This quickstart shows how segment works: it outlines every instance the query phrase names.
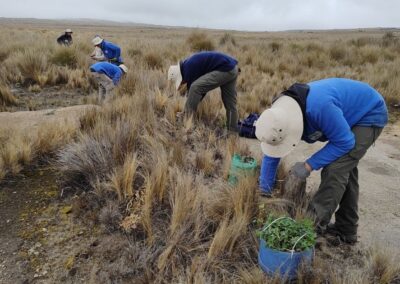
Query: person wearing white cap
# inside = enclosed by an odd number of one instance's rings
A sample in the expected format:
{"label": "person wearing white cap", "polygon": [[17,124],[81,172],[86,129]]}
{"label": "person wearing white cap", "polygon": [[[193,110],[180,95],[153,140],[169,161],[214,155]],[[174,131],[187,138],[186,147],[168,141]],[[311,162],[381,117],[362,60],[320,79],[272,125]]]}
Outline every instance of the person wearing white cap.
{"label": "person wearing white cap", "polygon": [[99,62],[90,66],[90,71],[94,73],[94,76],[98,84],[99,88],[98,93],[100,102],[111,99],[113,95],[113,90],[120,81],[124,74],[128,73],[128,68],[122,64],[118,66],[107,62]]}
{"label": "person wearing white cap", "polygon": [[236,82],[239,71],[237,64],[237,60],[227,55],[217,52],[200,52],[193,55],[176,65],[169,66],[168,75],[168,80],[174,80],[176,89],[182,93],[188,92],[188,97],[185,106],[185,113],[190,114],[196,112],[198,105],[208,92],[216,88],[220,87],[222,100],[226,111],[227,127],[230,132],[238,132],[238,120],[237,101]]}
{"label": "person wearing white cap", "polygon": [[[93,51],[90,56],[93,60],[98,61],[107,61],[107,58],[105,57],[103,52],[99,46],[95,46]],[[96,37],[99,37],[97,34]]]}
{"label": "person wearing white cap", "polygon": [[118,65],[123,64],[123,60],[121,56],[121,48],[115,44],[104,40],[104,39],[97,35],[92,39],[92,44],[96,47],[94,48],[98,48],[103,52],[102,57],[100,53],[101,52],[93,53],[92,53],[91,57],[96,60],[100,61],[104,60],[104,59],[113,64]]}
{"label": "person wearing white cap", "polygon": [[[279,96],[273,103],[271,107],[263,112],[256,123],[256,136],[261,142],[261,148],[265,155],[278,158],[285,156],[295,149],[301,140],[311,144],[317,141],[328,142],[324,147],[305,161],[296,163],[291,169],[290,173],[300,179],[304,180],[309,176],[311,171],[322,169],[320,186],[310,202],[308,210],[316,217],[317,231],[321,234],[333,235],[341,241],[346,243],[353,244],[357,241],[358,205],[359,186],[358,181],[358,163],[378,137],[388,120],[387,108],[383,97],[374,89],[365,83],[348,79],[336,78],[331,78],[304,84],[295,84]],[[330,223],[331,218],[335,212],[335,223]]]}
{"label": "person wearing white cap", "polygon": [[64,34],[57,38],[57,42],[58,44],[68,46],[72,44],[73,43],[72,34],[73,33],[71,29],[66,29],[64,33]]}

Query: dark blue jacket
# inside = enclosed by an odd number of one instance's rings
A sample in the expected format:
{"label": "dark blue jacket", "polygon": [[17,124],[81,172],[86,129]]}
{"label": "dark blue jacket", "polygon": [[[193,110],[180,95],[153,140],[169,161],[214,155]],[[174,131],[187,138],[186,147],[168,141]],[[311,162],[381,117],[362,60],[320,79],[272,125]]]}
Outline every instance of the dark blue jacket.
{"label": "dark blue jacket", "polygon": [[101,48],[103,52],[105,57],[109,60],[112,60],[114,64],[115,63],[122,63],[121,51],[120,47],[110,42],[103,40],[104,41],[100,44],[100,48]]}
{"label": "dark blue jacket", "polygon": [[123,71],[117,66],[108,62],[99,62],[90,66],[90,70],[93,72],[97,72],[98,73],[107,75],[113,81],[114,85],[117,85],[123,73]]}
{"label": "dark blue jacket", "polygon": [[328,165],[353,149],[355,142],[354,133],[350,130],[354,126],[366,126],[383,127],[387,124],[388,118],[388,113],[384,99],[376,90],[367,84],[362,82],[347,79],[336,78],[332,78],[308,83],[310,89],[306,101],[306,115],[303,139],[310,143],[317,141],[329,141],[325,146],[306,161],[315,171]]}
{"label": "dark blue jacket", "polygon": [[215,71],[219,71],[226,72],[230,71],[237,65],[238,61],[231,57],[222,53],[216,52],[202,52],[194,54],[180,63],[180,67],[183,81],[187,83],[187,87],[190,88],[191,84],[195,81],[200,77],[210,72]]}

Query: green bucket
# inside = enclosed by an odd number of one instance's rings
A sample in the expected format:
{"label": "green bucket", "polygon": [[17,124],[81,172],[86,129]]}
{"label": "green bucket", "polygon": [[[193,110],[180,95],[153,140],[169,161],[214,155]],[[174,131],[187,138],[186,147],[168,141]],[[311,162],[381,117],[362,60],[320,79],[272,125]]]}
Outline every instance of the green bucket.
{"label": "green bucket", "polygon": [[245,176],[251,176],[256,174],[257,165],[257,161],[253,158],[248,156],[241,157],[240,155],[236,154],[234,154],[232,158],[231,165],[229,173],[228,181],[230,185],[235,185],[237,184],[240,177]]}

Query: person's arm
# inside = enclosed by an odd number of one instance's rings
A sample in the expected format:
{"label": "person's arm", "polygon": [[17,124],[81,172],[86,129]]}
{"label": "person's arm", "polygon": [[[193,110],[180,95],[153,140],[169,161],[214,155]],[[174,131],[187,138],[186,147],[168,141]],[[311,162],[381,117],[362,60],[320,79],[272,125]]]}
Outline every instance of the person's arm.
{"label": "person's arm", "polygon": [[333,103],[321,108],[317,114],[313,115],[316,125],[318,125],[322,132],[327,138],[329,142],[324,147],[309,158],[306,162],[307,166],[310,166],[312,170],[317,170],[330,164],[350,151],[355,146],[355,139],[350,127],[345,118],[341,109]]}

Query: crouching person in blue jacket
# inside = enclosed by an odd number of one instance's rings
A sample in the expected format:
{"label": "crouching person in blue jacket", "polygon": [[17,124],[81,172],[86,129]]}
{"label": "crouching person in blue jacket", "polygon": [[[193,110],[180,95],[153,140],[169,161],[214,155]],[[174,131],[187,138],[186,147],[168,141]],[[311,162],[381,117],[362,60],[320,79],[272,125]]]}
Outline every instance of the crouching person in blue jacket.
{"label": "crouching person in blue jacket", "polygon": [[103,102],[105,100],[110,100],[113,96],[113,90],[120,81],[123,75],[128,72],[128,68],[122,64],[118,66],[107,62],[99,62],[90,66],[90,71],[94,73],[94,76],[98,84],[99,89],[98,90],[98,94],[99,102]]}
{"label": "crouching person in blue jacket", "polygon": [[171,66],[168,71],[168,80],[175,80],[176,89],[183,93],[188,93],[188,97],[185,106],[185,114],[195,113],[199,104],[208,92],[216,88],[220,87],[222,100],[226,110],[227,126],[229,131],[238,132],[237,122],[238,123],[237,99],[236,84],[238,73],[238,61],[230,56],[217,52],[201,52],[193,55],[176,65]]}
{"label": "crouching person in blue jacket", "polygon": [[[92,41],[93,45],[98,48],[103,52],[104,57],[100,58],[103,60],[106,60],[111,63],[118,65],[123,64],[123,61],[121,55],[121,48],[115,44],[104,40],[104,39],[99,36],[95,36]],[[93,59],[98,60],[95,54],[90,55]]]}
{"label": "crouching person in blue jacket", "polygon": [[[357,240],[358,208],[359,187],[358,180],[358,164],[369,148],[379,136],[388,120],[387,108],[383,97],[374,89],[365,83],[347,79],[331,78],[304,84],[295,84],[279,96],[273,103],[271,107],[263,112],[256,124],[256,136],[261,142],[261,147],[264,153],[272,157],[283,157],[293,150],[302,139],[309,144],[317,141],[328,142],[324,147],[305,161],[296,163],[289,172],[304,180],[309,176],[311,171],[322,169],[320,187],[311,200],[308,210],[316,217],[317,232],[333,236],[348,244],[354,244]],[[335,223],[329,222],[335,213]]]}

